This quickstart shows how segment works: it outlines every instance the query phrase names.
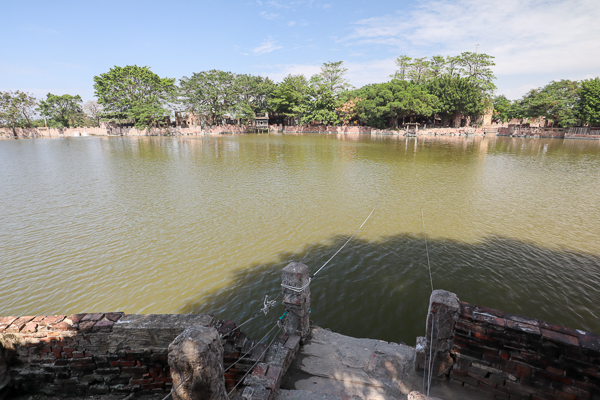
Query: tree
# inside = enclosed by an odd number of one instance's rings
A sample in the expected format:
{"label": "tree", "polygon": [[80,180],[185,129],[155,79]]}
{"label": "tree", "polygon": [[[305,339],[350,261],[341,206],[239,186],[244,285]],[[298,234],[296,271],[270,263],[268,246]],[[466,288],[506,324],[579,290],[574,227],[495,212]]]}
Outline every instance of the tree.
{"label": "tree", "polygon": [[98,127],[100,124],[100,118],[102,113],[103,107],[95,100],[89,100],[83,105],[83,109],[84,111],[96,124]]}
{"label": "tree", "polygon": [[424,86],[413,82],[394,79],[390,82],[379,84],[369,85],[359,90],[355,93],[364,99],[358,103],[358,115],[361,120],[372,126],[383,128],[387,126],[389,120],[397,128],[401,119],[411,116],[421,116],[428,117],[435,113],[437,108],[437,97],[428,93]]}
{"label": "tree", "polygon": [[512,119],[511,114],[511,101],[507,99],[504,95],[498,95],[493,100],[493,104],[494,108],[493,119],[502,122],[506,122]]}
{"label": "tree", "polygon": [[46,100],[41,100],[38,109],[42,116],[52,119],[64,127],[69,127],[77,125],[82,118],[82,98],[78,95],[74,96],[67,94],[60,96],[49,93],[48,92]]}
{"label": "tree", "polygon": [[276,85],[268,101],[269,106],[273,109],[274,112],[285,115],[287,117],[300,118],[299,110],[300,106],[304,101],[305,96],[307,93],[309,84],[304,75],[292,75],[290,74],[283,79],[283,81]]}
{"label": "tree", "polygon": [[480,88],[489,95],[497,88],[492,81],[496,79],[490,67],[494,66],[493,57],[483,53],[463,52],[458,58],[458,64],[461,68],[460,75],[464,77],[468,77]]}
{"label": "tree", "polygon": [[446,61],[443,56],[434,56],[432,57],[430,63],[429,61],[430,74],[431,78],[439,77],[445,73],[446,65]]}
{"label": "tree", "polygon": [[351,98],[345,102],[339,107],[334,110],[338,113],[340,119],[344,125],[348,125],[352,120],[358,116],[358,105],[363,99],[359,97]]}
{"label": "tree", "polygon": [[35,108],[37,104],[37,100],[29,93],[18,91],[8,91],[4,92],[0,92],[0,125],[4,126],[8,126],[12,128],[14,136],[17,138],[16,127],[25,125],[31,127],[31,119],[35,112]]}
{"label": "tree", "polygon": [[468,78],[444,76],[431,80],[428,85],[429,92],[438,97],[439,101],[438,105],[439,113],[446,122],[451,117],[454,127],[459,127],[462,116],[475,118],[483,114],[489,105],[489,102],[472,78]]}
{"label": "tree", "polygon": [[409,80],[408,73],[410,68],[412,64],[412,58],[405,55],[401,55],[396,59],[395,64],[397,65],[398,69],[394,74],[389,77],[400,80]]}
{"label": "tree", "polygon": [[577,110],[582,121],[582,122],[594,125],[600,125],[600,78],[596,77],[597,78],[582,81],[579,93],[580,98],[577,106]]}
{"label": "tree", "polygon": [[337,95],[344,91],[348,90],[352,87],[344,77],[348,69],[342,67],[344,61],[339,61],[337,62],[327,62],[322,65],[321,70],[320,76],[324,84],[329,86],[329,89],[336,95]]}
{"label": "tree", "polygon": [[574,125],[578,122],[576,107],[579,101],[579,85],[578,81],[562,80],[557,82],[553,81],[541,88],[533,89],[524,96],[520,103],[523,111],[522,113],[524,117],[531,118],[543,117],[547,120],[558,126],[563,127]]}
{"label": "tree", "polygon": [[192,112],[197,115],[204,115],[209,119],[211,124],[220,124],[225,115],[233,110],[238,101],[238,95],[236,87],[236,77],[234,73],[217,70],[211,70],[198,73],[194,73],[190,78],[184,77],[180,80],[179,89],[179,93],[181,101],[186,110]]}
{"label": "tree", "polygon": [[239,118],[254,119],[254,114],[268,111],[269,106],[268,99],[273,91],[275,85],[271,79],[257,76],[242,74],[235,77],[235,90],[239,98],[235,105],[235,113]]}
{"label": "tree", "polygon": [[302,101],[299,105],[294,108],[294,112],[300,115],[300,123],[307,124],[316,121],[328,125],[335,124],[338,120],[338,116],[335,109],[337,104],[337,97],[332,88],[331,82],[325,80],[321,74],[312,77],[307,88]]}
{"label": "tree", "polygon": [[426,60],[426,56],[421,58],[415,58],[408,71],[408,76],[409,80],[417,83],[421,83],[426,82],[429,78],[431,74],[430,69],[430,62]]}
{"label": "tree", "polygon": [[94,82],[95,95],[98,99],[98,103],[104,107],[102,114],[104,118],[133,121],[137,127],[144,127],[156,124],[170,114],[165,108],[167,103],[173,99],[172,97],[175,92],[175,79],[167,78],[161,78],[147,67],[140,67],[134,65],[123,67],[116,66],[106,73],[94,77]]}

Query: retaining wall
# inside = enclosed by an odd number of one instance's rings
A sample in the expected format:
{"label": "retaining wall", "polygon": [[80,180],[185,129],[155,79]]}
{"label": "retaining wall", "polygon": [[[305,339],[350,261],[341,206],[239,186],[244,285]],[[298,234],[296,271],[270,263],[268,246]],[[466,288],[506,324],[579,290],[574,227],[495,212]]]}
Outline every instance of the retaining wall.
{"label": "retaining wall", "polygon": [[[137,392],[150,393],[168,392],[172,385],[168,363],[168,345],[190,325],[212,326],[220,322],[208,315],[125,315],[121,313],[93,313],[87,314],[47,316],[0,317],[0,353],[8,367],[7,373],[13,391],[20,393],[32,393],[78,395]],[[0,376],[0,382],[8,378]]]}
{"label": "retaining wall", "polygon": [[[446,325],[451,334],[451,345],[448,354],[453,360],[448,376],[451,381],[490,397],[505,399],[528,399],[532,400],[551,399],[573,400],[580,399],[600,399],[600,336],[582,331],[463,302],[454,310],[441,302],[432,301],[429,322],[442,313],[455,313]],[[435,362],[443,362],[445,354],[439,354]],[[435,338],[435,329],[445,330],[441,327],[434,329],[434,348],[439,347]],[[428,336],[432,326],[428,325]]]}
{"label": "retaining wall", "polygon": [[[203,128],[199,127],[195,127],[183,128],[179,127],[157,128],[138,129],[133,127],[121,127],[108,125],[104,127],[53,128],[16,128],[17,136],[19,138],[52,137],[68,137],[91,136],[95,135],[102,136],[183,136],[192,135],[196,136],[211,135],[217,135],[229,133],[243,133],[247,131],[246,125],[223,125]],[[0,128],[0,138],[10,139],[15,138],[13,130],[9,128]]]}

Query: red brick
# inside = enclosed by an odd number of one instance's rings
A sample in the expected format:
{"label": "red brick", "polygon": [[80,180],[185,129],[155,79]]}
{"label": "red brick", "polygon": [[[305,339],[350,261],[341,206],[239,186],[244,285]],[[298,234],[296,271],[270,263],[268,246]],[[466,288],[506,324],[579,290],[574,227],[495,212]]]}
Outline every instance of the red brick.
{"label": "red brick", "polygon": [[556,394],[556,399],[559,400],[576,400],[577,398],[576,396],[559,391],[557,391]]}
{"label": "red brick", "polygon": [[464,302],[459,302],[460,310],[460,316],[468,319],[472,319],[473,315],[473,307],[471,304]]}
{"label": "red brick", "polygon": [[580,389],[576,387],[568,386],[563,386],[562,389],[563,392],[576,396],[578,400],[580,399],[583,400],[588,400],[590,397],[590,393],[584,390]]}
{"label": "red brick", "polygon": [[113,322],[117,322],[124,314],[123,312],[116,312],[112,313],[107,313],[105,314],[105,318]]}
{"label": "red brick", "polygon": [[122,361],[118,361],[118,365],[122,367],[134,367],[136,366],[136,362],[132,360],[128,360],[124,361],[120,360]]}
{"label": "red brick", "polygon": [[37,316],[30,322],[34,322],[38,323],[40,322],[45,318],[47,317],[43,315],[42,315],[38,316]]}
{"label": "red brick", "polygon": [[593,356],[600,356],[600,336],[590,333],[582,331],[578,331],[578,337],[581,348],[584,353]]}
{"label": "red brick", "polygon": [[52,329],[56,331],[72,331],[77,329],[77,327],[73,324],[66,321],[62,321],[52,326]]}
{"label": "red brick", "polygon": [[63,321],[66,316],[64,315],[56,315],[52,316],[47,316],[42,320],[42,324],[45,325],[54,325],[62,321]]}
{"label": "red brick", "polygon": [[104,315],[104,313],[92,313],[84,316],[81,320],[81,322],[86,321],[98,321],[102,319]]}
{"label": "red brick", "polygon": [[529,367],[518,364],[516,365],[517,375],[517,376],[522,377],[527,377],[531,376],[532,369]]}
{"label": "red brick", "polygon": [[488,314],[484,314],[475,312],[473,314],[473,318],[474,320],[483,322],[500,328],[504,328],[505,326],[505,321],[503,318],[499,318]]}
{"label": "red brick", "polygon": [[82,331],[88,331],[92,330],[96,322],[94,321],[82,321],[79,325],[79,329]]}
{"label": "red brick", "polygon": [[107,319],[103,319],[95,323],[93,329],[94,331],[103,330],[111,330],[114,324],[114,322]]}
{"label": "red brick", "polygon": [[5,317],[0,317],[0,325],[9,325],[17,319],[19,318],[15,316],[7,316]]}
{"label": "red brick", "polygon": [[78,324],[86,315],[85,313],[81,314],[73,314],[68,316],[67,319],[70,319],[74,324]]}
{"label": "red brick", "polygon": [[21,333],[34,333],[38,330],[37,329],[38,324],[34,322],[29,322],[22,328]]}
{"label": "red brick", "polygon": [[577,331],[574,329],[567,327],[557,325],[542,321],[540,321],[540,327],[552,331],[570,335],[573,336],[577,336]]}
{"label": "red brick", "polygon": [[482,313],[489,314],[498,318],[504,319],[505,314],[502,310],[494,309],[482,306],[477,306],[476,304],[473,308],[473,313]]}
{"label": "red brick", "polygon": [[525,333],[536,335],[540,335],[541,334],[540,330],[537,326],[525,324],[520,322],[518,322],[511,320],[506,320],[506,324],[507,328]]}
{"label": "red brick", "polygon": [[562,376],[564,375],[564,371],[560,369],[549,366],[545,368],[547,369],[546,370],[551,373],[557,375]]}
{"label": "red brick", "polygon": [[542,334],[543,338],[559,343],[575,346],[578,346],[579,344],[577,337],[545,329],[541,329]]}
{"label": "red brick", "polygon": [[253,375],[261,376],[265,376],[269,367],[269,365],[264,363],[258,363],[254,368],[252,372]]}
{"label": "red brick", "polygon": [[147,385],[152,383],[152,379],[132,379],[130,382],[131,385]]}

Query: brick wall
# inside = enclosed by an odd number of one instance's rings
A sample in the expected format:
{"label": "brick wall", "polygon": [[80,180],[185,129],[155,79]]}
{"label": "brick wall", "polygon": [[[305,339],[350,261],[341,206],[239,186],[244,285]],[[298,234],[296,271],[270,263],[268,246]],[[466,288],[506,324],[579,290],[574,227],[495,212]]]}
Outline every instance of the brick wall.
{"label": "brick wall", "polygon": [[[511,314],[498,310],[459,302],[459,309],[455,316],[450,354],[455,362],[449,374],[449,379],[460,385],[486,395],[491,398],[510,399],[528,399],[532,400],[551,399],[573,400],[580,399],[600,399],[600,336],[586,332],[556,325],[534,319]],[[431,312],[434,316],[443,306],[432,304]]]}
{"label": "brick wall", "polygon": [[217,321],[210,315],[125,315],[121,313],[93,313],[87,314],[45,316],[0,317],[0,355],[8,365],[11,390],[18,393],[33,393],[79,395],[134,392],[151,393],[167,393],[172,387],[168,362],[168,345],[187,327],[192,325],[213,326]]}

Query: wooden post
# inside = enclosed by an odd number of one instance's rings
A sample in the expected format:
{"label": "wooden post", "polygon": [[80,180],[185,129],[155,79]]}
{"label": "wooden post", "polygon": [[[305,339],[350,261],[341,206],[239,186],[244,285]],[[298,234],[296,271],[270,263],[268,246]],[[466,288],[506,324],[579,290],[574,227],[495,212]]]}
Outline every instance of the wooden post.
{"label": "wooden post", "polygon": [[307,339],[310,333],[309,313],[310,311],[310,300],[309,271],[307,266],[301,263],[292,262],[283,269],[282,276],[282,281],[283,303],[285,308],[286,316],[283,320],[283,327],[286,335],[295,335],[300,336],[303,342]]}

